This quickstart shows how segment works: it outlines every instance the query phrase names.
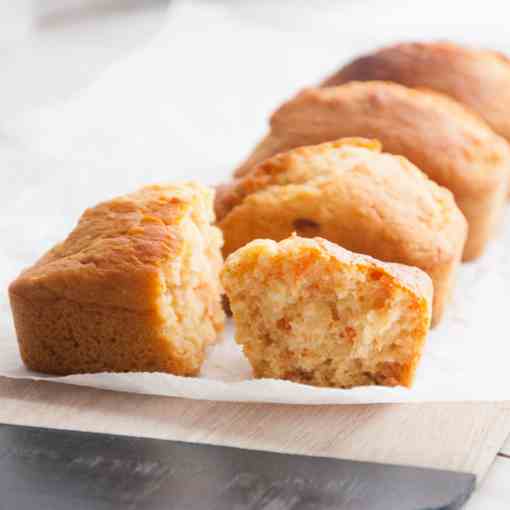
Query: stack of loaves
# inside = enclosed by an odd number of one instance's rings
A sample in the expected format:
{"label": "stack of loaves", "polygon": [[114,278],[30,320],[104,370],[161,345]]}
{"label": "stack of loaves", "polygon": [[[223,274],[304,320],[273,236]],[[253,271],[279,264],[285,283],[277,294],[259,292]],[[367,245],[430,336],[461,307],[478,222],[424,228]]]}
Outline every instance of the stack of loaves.
{"label": "stack of loaves", "polygon": [[9,286],[10,298],[22,360],[30,369],[51,374],[65,374],[110,371],[157,371],[190,376],[199,374],[208,346],[216,341],[225,321],[221,295],[226,292],[236,327],[236,338],[252,366],[255,377],[281,378],[308,384],[346,388],[370,384],[411,386],[430,324],[438,325],[450,298],[459,264],[479,257],[499,228],[510,185],[510,120],[510,62],[497,53],[441,44],[400,44],[355,60],[316,87],[303,90],[272,114],[269,132],[237,169],[231,182],[218,186],[215,201],[213,191],[194,183],[147,187],[85,211],[72,233],[24,272]]}

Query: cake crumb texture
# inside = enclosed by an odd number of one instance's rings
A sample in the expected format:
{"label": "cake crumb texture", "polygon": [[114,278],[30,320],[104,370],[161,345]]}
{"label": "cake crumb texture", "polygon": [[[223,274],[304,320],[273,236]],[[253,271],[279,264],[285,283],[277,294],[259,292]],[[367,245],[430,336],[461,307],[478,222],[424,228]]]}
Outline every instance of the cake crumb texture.
{"label": "cake crumb texture", "polygon": [[242,347],[253,368],[256,377],[282,379],[319,386],[346,388],[363,385],[411,386],[427,335],[431,316],[432,283],[428,275],[419,269],[398,264],[383,263],[369,257],[352,253],[321,238],[307,239],[295,235],[278,243],[271,240],[255,240],[229,256],[222,271],[222,280],[230,302],[236,327],[236,340]]}

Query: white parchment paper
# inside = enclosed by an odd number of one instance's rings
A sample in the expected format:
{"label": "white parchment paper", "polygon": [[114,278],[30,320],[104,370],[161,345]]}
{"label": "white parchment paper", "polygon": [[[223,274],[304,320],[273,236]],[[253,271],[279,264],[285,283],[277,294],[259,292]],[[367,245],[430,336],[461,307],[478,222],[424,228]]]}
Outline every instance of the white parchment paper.
{"label": "white parchment paper", "polygon": [[314,388],[285,381],[252,380],[250,366],[233,340],[233,325],[229,324],[221,342],[210,350],[200,378],[183,378],[165,374],[92,374],[63,377],[49,377],[27,371],[20,361],[5,288],[17,273],[70,231],[84,208],[104,199],[133,190],[144,184],[194,178],[212,185],[226,178],[266,129],[268,113],[303,86],[314,83],[356,54],[396,40],[446,38],[509,50],[510,38],[500,20],[508,19],[504,3],[489,1],[478,7],[463,4],[462,24],[457,17],[457,2],[379,2],[279,1],[235,2],[212,0],[207,2],[175,1],[169,11],[166,27],[148,46],[112,68],[93,85],[69,103],[27,113],[14,120],[0,120],[0,231],[0,283],[3,290],[0,303],[0,376],[39,379],[124,391],[201,399],[313,404],[339,404],[418,401],[510,400],[510,335],[507,328],[510,298],[510,214],[508,210],[502,231],[481,260],[461,267],[453,301],[443,322],[430,335],[413,389],[370,387],[347,390]]}

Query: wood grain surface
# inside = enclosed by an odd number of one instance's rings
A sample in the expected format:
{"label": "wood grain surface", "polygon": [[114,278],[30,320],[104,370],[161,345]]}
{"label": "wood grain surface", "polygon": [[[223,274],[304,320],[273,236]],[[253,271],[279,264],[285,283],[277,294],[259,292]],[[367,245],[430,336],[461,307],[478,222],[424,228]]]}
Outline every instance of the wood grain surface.
{"label": "wood grain surface", "polygon": [[481,481],[510,431],[510,403],[470,403],[398,404],[359,406],[309,406],[219,403],[121,393],[51,383],[0,379],[0,422],[161,438],[279,451],[440,468],[473,472]]}

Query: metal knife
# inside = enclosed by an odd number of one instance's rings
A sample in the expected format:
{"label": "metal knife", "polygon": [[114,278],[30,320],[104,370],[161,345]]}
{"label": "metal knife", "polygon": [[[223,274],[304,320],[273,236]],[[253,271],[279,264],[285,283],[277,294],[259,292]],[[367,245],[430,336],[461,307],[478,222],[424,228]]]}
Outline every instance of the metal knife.
{"label": "metal knife", "polygon": [[237,448],[163,440],[7,425],[0,424],[0,510],[7,510],[231,510],[451,510],[460,508],[470,495],[475,485],[475,476],[471,474],[430,469],[241,449]]}

